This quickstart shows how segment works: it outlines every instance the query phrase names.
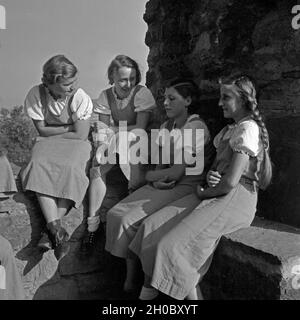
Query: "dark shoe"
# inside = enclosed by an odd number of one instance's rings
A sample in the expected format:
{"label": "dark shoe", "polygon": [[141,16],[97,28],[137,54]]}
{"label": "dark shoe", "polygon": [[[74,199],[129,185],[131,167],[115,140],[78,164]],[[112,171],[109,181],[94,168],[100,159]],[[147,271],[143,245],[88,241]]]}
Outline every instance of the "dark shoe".
{"label": "dark shoe", "polygon": [[94,248],[95,247],[96,239],[96,232],[88,232],[88,230],[82,240],[81,245],[81,246],[80,250],[82,254],[90,254]]}
{"label": "dark shoe", "polygon": [[70,249],[70,245],[67,241],[69,240],[69,236],[66,230],[62,227],[61,226],[56,234],[56,241],[57,245],[55,249],[54,250],[54,254],[57,260],[59,260],[63,258],[63,257],[67,255]]}
{"label": "dark shoe", "polygon": [[44,231],[41,233],[41,237],[37,245],[37,246],[45,251],[51,250],[53,248],[52,243],[47,232],[45,231]]}
{"label": "dark shoe", "polygon": [[67,241],[69,240],[69,236],[67,232],[61,225],[61,221],[60,220],[56,220],[52,222],[47,224],[47,226],[50,232],[51,236],[52,243],[54,248],[54,254],[57,260],[59,260],[63,258],[69,251],[70,250],[70,246],[68,242]]}

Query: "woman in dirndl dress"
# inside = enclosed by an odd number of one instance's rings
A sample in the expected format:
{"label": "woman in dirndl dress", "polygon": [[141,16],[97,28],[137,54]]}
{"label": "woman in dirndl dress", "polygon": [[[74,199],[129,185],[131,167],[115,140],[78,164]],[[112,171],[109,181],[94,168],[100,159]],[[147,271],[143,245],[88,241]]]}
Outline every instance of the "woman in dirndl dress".
{"label": "woman in dirndl dress", "polygon": [[63,55],[57,55],[48,60],[43,67],[42,84],[33,87],[29,92],[25,100],[25,109],[28,115],[32,120],[39,134],[32,151],[31,159],[21,172],[21,179],[24,190],[30,190],[36,193],[38,201],[47,224],[47,228],[43,234],[38,246],[46,250],[53,247],[56,258],[60,259],[69,252],[68,235],[66,231],[61,225],[61,219],[72,206],[78,207],[82,202],[89,184],[87,169],[91,153],[91,146],[87,139],[90,127],[89,119],[92,113],[92,102],[90,98],[81,88],[77,88],[77,80],[78,74],[76,66]]}
{"label": "woman in dirndl dress", "polygon": [[[123,288],[127,293],[136,289],[136,275],[137,261],[136,257],[128,248],[143,220],[171,202],[195,191],[196,186],[201,180],[205,180],[205,175],[202,168],[189,168],[195,158],[195,154],[203,154],[204,147],[207,152],[201,163],[208,164],[212,157],[209,151],[210,134],[204,121],[195,112],[198,107],[198,87],[193,81],[186,79],[176,79],[169,84],[165,91],[164,106],[169,119],[161,125],[161,129],[157,137],[156,142],[160,149],[158,163],[155,170],[148,171],[146,177],[148,184],[138,189],[109,210],[107,215],[106,236],[106,242],[105,249],[117,257],[126,259],[127,273]],[[189,139],[185,136],[187,132],[191,133]],[[188,169],[196,169],[192,174]]]}
{"label": "woman in dirndl dress", "polygon": [[253,82],[248,76],[239,74],[221,80],[221,94],[219,105],[223,108],[224,117],[234,119],[234,124],[226,126],[214,139],[214,144],[217,150],[216,158],[207,176],[207,185],[198,185],[197,194],[191,194],[166,206],[143,221],[129,247],[140,259],[145,276],[144,285],[140,294],[140,299],[145,300],[154,299],[161,292],[175,299],[185,299],[194,300],[203,298],[200,288],[198,284],[206,273],[210,265],[213,255],[221,236],[249,226],[253,220],[256,210],[258,188],[265,189],[270,182],[272,175],[272,168],[269,156],[269,142],[268,133],[259,111],[256,98],[256,92]]}
{"label": "woman in dirndl dress", "polygon": [[[124,55],[118,55],[111,62],[108,68],[108,79],[111,87],[102,91],[97,99],[93,100],[94,109],[93,128],[96,132],[92,132],[95,148],[95,154],[90,172],[90,185],[88,190],[89,198],[89,212],[87,220],[87,231],[82,240],[82,244],[81,249],[82,253],[89,254],[93,248],[95,243],[95,236],[100,224],[100,209],[107,191],[106,182],[106,177],[109,171],[117,164],[117,160],[109,162],[103,161],[104,154],[107,149],[119,155],[119,166],[128,181],[128,188],[130,192],[145,184],[145,170],[141,163],[133,164],[128,161],[122,161],[122,158],[128,159],[130,146],[135,143],[135,139],[127,146],[128,138],[122,143],[119,133],[122,131],[127,136],[135,137],[134,131],[144,132],[144,136],[148,141],[146,130],[148,126],[151,113],[156,106],[155,100],[150,90],[146,87],[140,84],[141,78],[141,73],[138,65],[136,61],[129,57]],[[149,159],[145,159],[144,164]]]}

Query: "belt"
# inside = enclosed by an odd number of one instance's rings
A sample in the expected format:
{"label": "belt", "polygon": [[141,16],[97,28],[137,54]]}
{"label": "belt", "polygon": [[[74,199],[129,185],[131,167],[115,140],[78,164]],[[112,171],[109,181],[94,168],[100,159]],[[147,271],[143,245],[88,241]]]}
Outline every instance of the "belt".
{"label": "belt", "polygon": [[244,176],[243,175],[240,179],[239,183],[241,184],[248,189],[250,189],[250,191],[257,192],[258,190],[258,185],[257,181],[252,180]]}

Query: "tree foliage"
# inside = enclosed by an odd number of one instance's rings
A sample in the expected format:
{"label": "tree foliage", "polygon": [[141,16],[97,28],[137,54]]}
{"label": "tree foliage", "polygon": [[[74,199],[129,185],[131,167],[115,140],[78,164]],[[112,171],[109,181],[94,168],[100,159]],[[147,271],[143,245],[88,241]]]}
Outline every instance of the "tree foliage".
{"label": "tree foliage", "polygon": [[31,119],[25,115],[23,106],[13,107],[12,111],[5,108],[1,108],[0,113],[0,153],[7,153],[9,160],[17,165],[21,166],[28,161],[33,144],[37,133]]}

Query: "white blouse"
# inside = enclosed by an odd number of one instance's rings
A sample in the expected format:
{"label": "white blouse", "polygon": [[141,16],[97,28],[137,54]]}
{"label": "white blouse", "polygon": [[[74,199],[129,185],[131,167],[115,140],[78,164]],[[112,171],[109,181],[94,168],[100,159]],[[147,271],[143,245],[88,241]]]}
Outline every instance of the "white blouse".
{"label": "white blouse", "polygon": [[[135,112],[146,111],[150,111],[157,106],[154,98],[150,90],[146,87],[142,86],[140,90],[136,94],[134,98]],[[110,115],[111,113],[111,109],[108,103],[107,95],[106,94],[106,90],[103,90],[100,95],[97,99],[93,100],[94,108],[94,113],[100,113]],[[123,109],[127,106],[129,102],[132,97],[135,87],[131,91],[128,97],[122,99],[118,99],[114,89],[112,91],[118,108]]]}
{"label": "white blouse", "polygon": [[224,140],[229,139],[229,144],[231,148],[235,151],[245,153],[252,157],[256,157],[263,147],[260,137],[260,130],[258,125],[255,120],[247,118],[239,121],[238,123],[230,125],[222,129],[220,133],[214,138],[214,145],[217,149],[221,139]]}
{"label": "white blouse", "polygon": [[[72,117],[73,121],[80,120],[84,120],[89,119],[92,113],[93,107],[91,99],[85,92],[83,89],[79,88],[74,95],[70,106],[72,113]],[[44,120],[44,117],[39,90],[39,86],[34,86],[27,95],[25,99],[24,105],[27,115],[31,118],[35,120]],[[66,98],[62,99],[55,100],[49,93],[47,96],[48,107],[51,113],[57,116],[59,116],[66,105],[68,104],[71,97],[67,96]],[[49,92],[47,88],[46,89],[47,93]]]}

